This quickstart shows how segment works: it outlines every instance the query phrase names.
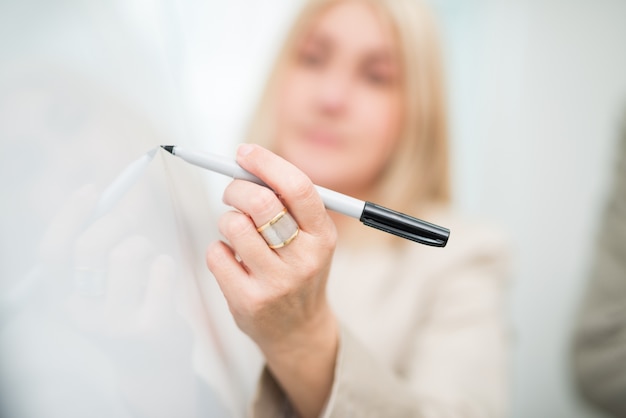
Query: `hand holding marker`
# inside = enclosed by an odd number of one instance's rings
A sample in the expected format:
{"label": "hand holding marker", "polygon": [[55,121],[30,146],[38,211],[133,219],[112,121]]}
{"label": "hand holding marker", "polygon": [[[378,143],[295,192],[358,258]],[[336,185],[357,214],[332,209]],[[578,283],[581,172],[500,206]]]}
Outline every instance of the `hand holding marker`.
{"label": "hand holding marker", "polygon": [[[358,219],[364,224],[401,237],[426,245],[438,247],[444,247],[449,237],[450,230],[369,202],[362,201],[319,186],[315,186],[327,209]],[[186,150],[178,146],[168,145],[160,146],[173,155],[177,156],[194,165],[238,179],[250,181],[269,188],[263,181],[242,168],[234,161],[215,154],[207,153],[200,153]]]}

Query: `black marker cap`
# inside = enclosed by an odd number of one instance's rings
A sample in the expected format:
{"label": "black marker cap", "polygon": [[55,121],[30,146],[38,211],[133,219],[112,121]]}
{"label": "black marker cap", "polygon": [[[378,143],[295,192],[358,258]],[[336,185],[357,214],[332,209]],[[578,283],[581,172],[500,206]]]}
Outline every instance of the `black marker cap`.
{"label": "black marker cap", "polygon": [[450,233],[449,229],[429,223],[402,213],[397,212],[370,202],[366,202],[361,216],[360,221],[364,224],[418,243],[438,247],[444,247],[447,243]]}

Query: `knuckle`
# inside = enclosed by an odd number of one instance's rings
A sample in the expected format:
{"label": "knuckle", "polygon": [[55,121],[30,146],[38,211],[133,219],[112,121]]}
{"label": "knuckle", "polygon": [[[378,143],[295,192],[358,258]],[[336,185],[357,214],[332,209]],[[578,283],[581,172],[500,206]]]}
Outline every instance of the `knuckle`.
{"label": "knuckle", "polygon": [[237,324],[239,328],[243,330],[250,321],[250,317],[249,312],[250,307],[243,303],[239,299],[231,298],[227,298],[227,302],[229,310],[233,318]]}
{"label": "knuckle", "polygon": [[328,218],[328,214],[324,213],[325,219],[319,219],[320,223],[322,226],[314,232],[314,245],[320,254],[326,254],[333,253],[336,248],[338,240],[338,233],[335,224]]}
{"label": "knuckle", "polygon": [[226,186],[222,195],[222,202],[230,206],[235,206],[233,202],[237,202],[237,197],[242,195],[246,193],[246,191],[249,186],[248,182],[238,179],[234,179]]}
{"label": "knuckle", "polygon": [[307,252],[305,256],[299,256],[297,266],[299,274],[303,277],[307,277],[311,278],[316,277],[326,269],[328,268],[331,262],[332,256],[336,247],[336,231],[332,229],[324,236],[318,237],[315,242],[315,251]]}
{"label": "knuckle", "polygon": [[219,240],[210,244],[207,249],[205,254],[205,258],[207,266],[211,271],[214,271],[215,267],[222,265],[222,263],[225,257],[223,249],[222,249]]}
{"label": "knuckle", "polygon": [[223,236],[229,239],[237,238],[246,235],[252,228],[250,219],[245,214],[230,212],[221,217],[218,224],[219,229]]}
{"label": "knuckle", "polygon": [[250,325],[259,323],[267,312],[269,302],[263,295],[258,292],[245,292],[245,296],[241,299],[246,302],[231,306],[231,312],[240,320]]}
{"label": "knuckle", "polygon": [[338,238],[338,234],[335,226],[331,223],[331,227],[326,230],[320,237],[320,247],[330,252],[334,252],[336,247]]}
{"label": "knuckle", "polygon": [[276,206],[277,198],[274,193],[270,190],[266,188],[262,188],[255,193],[250,195],[249,202],[250,208],[250,212],[262,216],[266,215],[268,216],[272,216]]}
{"label": "knuckle", "polygon": [[320,269],[321,264],[316,257],[308,257],[301,261],[299,268],[302,274],[306,277],[312,277],[316,275]]}
{"label": "knuckle", "polygon": [[294,175],[287,178],[285,182],[285,192],[287,193],[295,199],[300,200],[309,200],[314,196],[315,190],[312,183],[308,178],[303,175]]}
{"label": "knuckle", "polygon": [[250,318],[258,318],[262,313],[265,309],[267,302],[263,297],[256,293],[250,293],[246,301],[245,311],[245,315]]}

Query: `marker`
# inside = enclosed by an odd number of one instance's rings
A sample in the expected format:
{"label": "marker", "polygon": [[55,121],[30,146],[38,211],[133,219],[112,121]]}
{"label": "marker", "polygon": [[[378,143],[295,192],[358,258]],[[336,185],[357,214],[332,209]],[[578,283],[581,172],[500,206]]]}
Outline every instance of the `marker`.
{"label": "marker", "polygon": [[145,170],[156,154],[158,148],[154,148],[131,163],[116,177],[102,193],[91,215],[86,222],[84,226],[88,226],[110,211],[126,193],[138,180],[143,174]]}
{"label": "marker", "polygon": [[[450,233],[449,229],[424,221],[370,202],[362,201],[320,186],[315,186],[327,209],[358,219],[364,224],[406,239],[430,246],[445,247]],[[168,145],[160,145],[163,149],[189,163],[230,177],[249,181],[270,188],[262,180],[240,167],[235,161],[212,153],[202,153],[186,150],[178,146]]]}
{"label": "marker", "polygon": [[[158,148],[154,148],[131,163],[112,181],[102,193],[94,209],[85,221],[81,225],[80,231],[84,231],[113,208],[141,177],[156,154]],[[3,325],[4,321],[10,317],[24,305],[27,298],[31,296],[36,287],[44,278],[46,271],[42,265],[38,263],[20,280],[17,283],[0,295],[0,327]],[[91,291],[94,289],[86,289]]]}

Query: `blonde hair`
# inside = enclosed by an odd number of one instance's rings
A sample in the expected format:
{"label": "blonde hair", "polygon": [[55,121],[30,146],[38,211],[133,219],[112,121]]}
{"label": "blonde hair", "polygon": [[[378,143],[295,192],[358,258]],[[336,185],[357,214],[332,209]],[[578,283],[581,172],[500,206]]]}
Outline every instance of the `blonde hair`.
{"label": "blonde hair", "polygon": [[[403,114],[398,145],[387,164],[372,193],[379,203],[397,210],[414,214],[429,204],[447,204],[450,200],[450,183],[447,122],[443,73],[437,30],[431,12],[418,0],[350,0],[360,1],[371,6],[394,31],[401,61],[403,84]],[[276,60],[249,127],[248,141],[255,142],[272,149],[276,130],[275,97],[282,73],[293,53],[296,43],[315,20],[328,8],[344,0],[310,0],[297,17]]]}

